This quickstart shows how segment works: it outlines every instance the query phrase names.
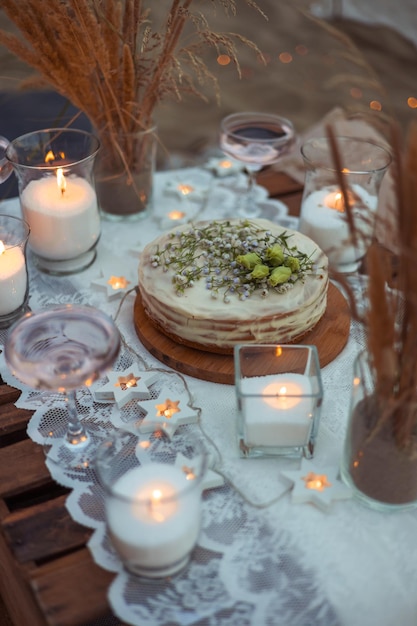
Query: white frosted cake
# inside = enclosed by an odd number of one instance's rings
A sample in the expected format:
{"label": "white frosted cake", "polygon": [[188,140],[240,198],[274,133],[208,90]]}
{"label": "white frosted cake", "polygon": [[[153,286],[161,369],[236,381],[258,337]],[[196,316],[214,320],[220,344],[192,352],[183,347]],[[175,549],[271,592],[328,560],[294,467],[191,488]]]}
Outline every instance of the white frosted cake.
{"label": "white frosted cake", "polygon": [[291,343],[299,340],[318,323],[326,310],[328,283],[327,257],[313,241],[300,233],[262,219],[236,220],[204,222],[180,226],[161,236],[146,246],[140,257],[138,284],[143,307],[148,318],[158,329],[177,342],[204,350],[228,354],[237,343]]}

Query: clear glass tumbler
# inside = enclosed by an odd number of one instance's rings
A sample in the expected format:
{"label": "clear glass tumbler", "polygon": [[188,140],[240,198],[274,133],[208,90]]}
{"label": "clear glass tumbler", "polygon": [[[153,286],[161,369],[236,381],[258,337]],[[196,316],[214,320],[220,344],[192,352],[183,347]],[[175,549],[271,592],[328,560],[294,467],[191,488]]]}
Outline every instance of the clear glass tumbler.
{"label": "clear glass tumbler", "polygon": [[106,517],[109,535],[126,569],[131,573],[148,578],[161,578],[172,575],[185,567],[197,542],[200,530],[202,481],[207,467],[207,454],[201,441],[189,432],[175,435],[175,441],[169,438],[162,425],[157,425],[151,433],[144,434],[137,428],[132,432],[117,431],[99,450],[96,460],[96,469],[99,480],[104,489]]}
{"label": "clear glass tumbler", "polygon": [[18,181],[20,203],[23,216],[30,226],[29,247],[36,265],[40,270],[50,274],[63,275],[81,271],[92,264],[96,255],[96,246],[100,236],[101,226],[93,175],[94,160],[99,149],[99,141],[94,135],[77,129],[56,128],[42,130],[24,135],[10,142],[5,137],[0,137],[0,147],[5,148],[5,156],[0,162],[0,182],[4,182],[13,171]]}
{"label": "clear glass tumbler", "polygon": [[29,285],[26,258],[26,248],[30,230],[29,226],[26,221],[10,215],[0,214],[0,328],[7,327],[28,310]]}

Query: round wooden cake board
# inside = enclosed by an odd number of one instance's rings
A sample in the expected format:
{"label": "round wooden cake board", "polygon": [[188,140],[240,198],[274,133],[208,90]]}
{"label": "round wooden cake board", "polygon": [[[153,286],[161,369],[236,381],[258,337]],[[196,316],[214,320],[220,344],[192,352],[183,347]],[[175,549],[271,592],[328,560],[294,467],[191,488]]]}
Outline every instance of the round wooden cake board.
{"label": "round wooden cake board", "polygon": [[[134,324],[137,335],[143,344],[153,356],[171,368],[185,374],[208,381],[225,384],[234,384],[234,368],[233,355],[224,355],[203,351],[179,344],[159,331],[148,319],[143,308],[140,293],[135,299],[134,312]],[[350,329],[350,313],[348,304],[345,298],[336,286],[330,282],[328,292],[328,299],[326,312],[314,329],[305,335],[299,343],[317,346],[321,368],[327,365],[342,351],[348,340]]]}

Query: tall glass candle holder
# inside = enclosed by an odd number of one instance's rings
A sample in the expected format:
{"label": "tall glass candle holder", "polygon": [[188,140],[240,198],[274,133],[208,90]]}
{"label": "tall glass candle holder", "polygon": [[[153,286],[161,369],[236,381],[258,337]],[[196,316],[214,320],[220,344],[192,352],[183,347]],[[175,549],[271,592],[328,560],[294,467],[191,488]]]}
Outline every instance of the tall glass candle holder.
{"label": "tall glass candle holder", "polygon": [[[335,137],[340,158],[340,172],[336,167],[329,139],[322,137],[310,139],[303,144],[301,151],[305,167],[305,184],[301,207],[299,230],[316,242],[327,255],[331,266],[336,270],[345,274],[357,271],[373,237],[381,182],[391,162],[391,155],[384,147],[365,140],[348,137]],[[339,180],[343,176],[348,192],[348,200],[351,207],[355,234],[352,233]]]}
{"label": "tall glass candle holder", "polygon": [[42,130],[24,135],[10,142],[0,137],[0,147],[5,148],[5,156],[0,162],[0,182],[4,182],[13,170],[17,177],[22,214],[30,226],[29,248],[33,254],[34,262],[40,270],[50,274],[63,275],[78,272],[92,264],[96,255],[96,248],[101,229],[99,212],[93,176],[94,161],[99,149],[99,141],[94,135],[77,129],[56,128]]}
{"label": "tall glass candle holder", "polygon": [[238,409],[238,442],[241,457],[254,457],[279,456],[312,458],[318,432],[323,392],[318,354],[315,346],[302,345],[246,344],[236,346],[234,351],[235,381]]}
{"label": "tall glass candle holder", "polygon": [[186,566],[199,536],[201,516],[201,488],[207,465],[207,455],[201,442],[189,434],[176,434],[175,441],[170,440],[163,427],[157,425],[152,433],[142,434],[138,429],[134,432],[118,432],[104,444],[97,455],[96,468],[99,480],[104,489],[106,517],[109,534],[125,568],[131,573],[148,578],[161,578],[175,574]]}
{"label": "tall glass candle holder", "polygon": [[30,231],[29,226],[26,221],[10,215],[0,214],[0,328],[5,328],[26,312],[28,308],[29,285],[26,258],[26,247]]}

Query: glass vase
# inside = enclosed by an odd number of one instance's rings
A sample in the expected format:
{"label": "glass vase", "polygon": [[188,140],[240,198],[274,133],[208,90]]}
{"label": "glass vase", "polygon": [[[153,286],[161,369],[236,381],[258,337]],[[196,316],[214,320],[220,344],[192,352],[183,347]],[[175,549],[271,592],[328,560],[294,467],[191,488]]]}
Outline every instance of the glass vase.
{"label": "glass vase", "polygon": [[101,226],[93,175],[94,162],[100,146],[98,139],[90,133],[70,128],[50,128],[29,133],[10,141],[0,136],[0,144],[5,150],[5,155],[0,161],[0,183],[4,182],[13,171],[17,178],[22,215],[30,227],[29,245],[35,265],[43,272],[56,275],[65,275],[82,271],[91,265],[96,257],[96,248],[101,232]]}
{"label": "glass vase", "polygon": [[[299,230],[317,243],[326,254],[332,267],[339,272],[347,274],[357,271],[365,255],[373,236],[378,203],[378,196],[382,180],[391,162],[391,156],[384,147],[364,140],[350,137],[336,137],[340,161],[340,170],[336,167],[329,139],[322,137],[310,139],[303,144],[301,151],[305,168],[305,182],[301,208]],[[346,186],[355,234],[351,232],[352,225],[349,220],[341,187],[341,176]]]}
{"label": "glass vase", "polygon": [[365,350],[357,356],[354,363],[350,412],[341,467],[341,475],[358,499],[369,507],[382,511],[394,511],[417,507],[417,443],[415,430],[410,432],[410,436],[405,440],[398,423],[404,423],[405,415],[416,409],[409,404],[390,404],[385,397],[382,399],[377,392],[374,373],[368,359],[368,355]]}
{"label": "glass vase", "polygon": [[153,198],[153,190],[157,143],[156,126],[146,130],[129,133],[119,132],[99,132],[101,148],[96,168],[96,187],[102,218],[112,221],[134,221],[147,217],[152,210]]}

